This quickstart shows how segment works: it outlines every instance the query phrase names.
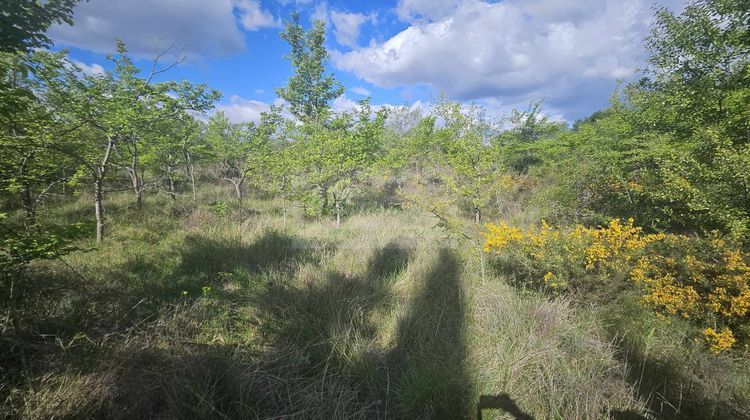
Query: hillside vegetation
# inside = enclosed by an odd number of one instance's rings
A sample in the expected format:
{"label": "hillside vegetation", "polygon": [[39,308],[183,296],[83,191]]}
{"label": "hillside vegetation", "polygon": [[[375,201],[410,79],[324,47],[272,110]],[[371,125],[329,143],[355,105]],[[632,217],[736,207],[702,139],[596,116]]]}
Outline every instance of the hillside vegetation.
{"label": "hillside vegetation", "polygon": [[52,22],[69,22],[76,1],[18,1],[13,30],[0,39],[0,297],[0,416],[11,418],[434,418],[747,418],[750,410],[750,36],[748,3],[740,0],[694,0],[679,16],[662,8],[646,41],[650,60],[642,78],[613,92],[610,106],[570,126],[547,118],[541,102],[501,117],[440,95],[428,109],[378,107],[364,99],[353,111],[334,113],[329,105],[344,89],[326,70],[325,25],[319,21],[307,30],[293,14],[280,36],[289,43],[293,76],[276,93],[285,101],[253,123],[237,123],[212,109],[220,94],[206,86],[164,79],[175,64],[155,61],[149,70],[138,69],[121,41],[111,58],[114,70],[87,75],[63,52],[51,52],[44,31]]}

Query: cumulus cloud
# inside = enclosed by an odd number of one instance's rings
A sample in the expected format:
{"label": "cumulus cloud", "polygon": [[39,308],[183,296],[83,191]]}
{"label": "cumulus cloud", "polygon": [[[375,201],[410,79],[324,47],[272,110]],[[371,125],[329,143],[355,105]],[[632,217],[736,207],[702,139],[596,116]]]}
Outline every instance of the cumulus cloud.
{"label": "cumulus cloud", "polygon": [[270,105],[261,101],[245,99],[237,95],[231,95],[229,104],[218,104],[215,108],[216,112],[222,111],[229,120],[236,123],[243,122],[255,122],[259,121],[262,113],[270,110]]}
{"label": "cumulus cloud", "polygon": [[[647,34],[653,12],[649,0],[584,0],[580,2],[560,2],[556,0],[511,0],[495,3],[478,0],[401,0],[396,10],[399,17],[410,23],[409,27],[387,40],[345,53],[333,51],[332,58],[335,66],[375,85],[387,88],[422,84],[447,93],[450,97],[465,100],[496,98],[507,104],[516,104],[546,98],[546,104],[569,117],[580,117],[589,104],[604,105],[617,80],[632,75],[643,62],[642,37]],[[671,0],[670,6],[679,6],[681,2]]]}
{"label": "cumulus cloud", "polygon": [[357,86],[350,89],[353,93],[363,96],[368,96],[372,93],[367,89],[366,88],[359,86]]}
{"label": "cumulus cloud", "polygon": [[240,14],[240,21],[246,30],[253,31],[267,27],[281,27],[281,21],[265,10],[263,10],[257,0],[238,0],[236,6]]}
{"label": "cumulus cloud", "polygon": [[261,7],[257,0],[130,0],[126,1],[99,1],[81,2],[74,11],[74,26],[56,25],[49,29],[48,34],[58,45],[77,47],[100,53],[109,53],[114,51],[115,38],[120,38],[126,43],[131,53],[142,58],[153,58],[155,54],[169,46],[174,46],[190,58],[207,57],[225,57],[245,51],[245,41],[237,20],[247,30],[256,30],[263,27],[278,26],[280,22]]}
{"label": "cumulus cloud", "polygon": [[333,33],[338,43],[343,46],[347,46],[351,48],[356,48],[360,34],[361,25],[371,18],[361,13],[350,13],[333,11],[330,15],[330,19],[333,27]]}
{"label": "cumulus cloud", "polygon": [[396,8],[396,12],[399,18],[403,21],[408,22],[421,19],[434,20],[441,19],[450,15],[455,11],[458,2],[454,0],[400,0]]}
{"label": "cumulus cloud", "polygon": [[76,60],[71,60],[72,62],[83,74],[92,76],[95,75],[101,75],[105,72],[103,67],[97,63],[87,64],[83,62]]}

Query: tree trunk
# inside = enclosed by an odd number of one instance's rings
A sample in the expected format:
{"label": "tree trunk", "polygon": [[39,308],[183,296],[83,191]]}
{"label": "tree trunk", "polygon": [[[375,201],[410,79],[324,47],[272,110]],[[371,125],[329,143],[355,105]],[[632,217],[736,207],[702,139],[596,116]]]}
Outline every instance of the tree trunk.
{"label": "tree trunk", "polygon": [[138,173],[138,153],[137,144],[133,145],[131,164],[130,168],[127,169],[130,174],[133,187],[136,198],[136,208],[141,211],[142,205],[142,181]]}
{"label": "tree trunk", "polygon": [[96,176],[94,182],[94,201],[96,221],[96,239],[97,243],[101,243],[103,239],[104,229],[104,215],[103,198],[102,179],[98,176]]}
{"label": "tree trunk", "polygon": [[324,213],[328,206],[328,193],[327,188],[322,185],[318,185],[317,189],[321,200],[322,213]]}
{"label": "tree trunk", "polygon": [[[170,194],[173,202],[176,201],[176,194],[174,178],[174,169],[171,163],[170,163],[168,164],[167,165],[167,172],[169,191]],[[171,160],[171,156],[170,154],[170,158]]]}
{"label": "tree trunk", "polygon": [[26,228],[28,229],[36,225],[36,208],[35,201],[32,196],[31,190],[29,186],[24,186],[21,192],[21,198],[22,204],[25,214],[25,218]]}
{"label": "tree trunk", "polygon": [[238,200],[242,201],[243,197],[242,188],[242,181],[239,181],[237,182],[234,181],[232,182],[235,188],[236,198],[237,196]]}
{"label": "tree trunk", "polygon": [[176,201],[176,195],[174,179],[172,175],[170,174],[168,178],[169,184],[169,192],[171,196],[173,202]]}
{"label": "tree trunk", "polygon": [[336,216],[336,227],[340,227],[341,218],[341,214],[340,201],[336,199],[335,194],[334,196],[334,201]]}
{"label": "tree trunk", "polygon": [[191,181],[192,194],[193,202],[197,202],[196,184],[195,182],[194,167],[189,153],[186,153],[186,157],[188,173]]}
{"label": "tree trunk", "polygon": [[109,136],[107,148],[100,164],[98,167],[93,168],[94,190],[94,202],[96,222],[96,239],[97,243],[101,243],[103,239],[105,218],[104,214],[105,212],[103,204],[103,186],[104,180],[108,166],[108,163],[115,146],[115,139]]}
{"label": "tree trunk", "polygon": [[287,213],[285,196],[283,193],[281,196],[282,203],[283,223],[283,228],[286,233],[287,225]]}

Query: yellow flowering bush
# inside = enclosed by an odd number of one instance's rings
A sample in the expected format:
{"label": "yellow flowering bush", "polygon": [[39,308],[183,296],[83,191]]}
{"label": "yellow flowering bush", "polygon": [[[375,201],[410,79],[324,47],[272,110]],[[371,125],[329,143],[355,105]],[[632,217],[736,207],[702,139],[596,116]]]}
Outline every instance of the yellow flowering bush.
{"label": "yellow flowering bush", "polygon": [[664,235],[643,235],[640,227],[634,227],[632,218],[624,223],[615,218],[606,226],[599,228],[590,228],[580,225],[565,230],[554,227],[544,221],[538,226],[534,226],[524,231],[502,222],[487,225],[484,248],[486,252],[497,254],[506,253],[513,253],[527,260],[524,265],[532,276],[540,276],[544,272],[543,285],[559,293],[571,287],[577,289],[588,288],[617,273],[627,273],[633,261],[647,245],[660,239]]}
{"label": "yellow flowering bush", "polygon": [[530,283],[555,293],[588,291],[602,285],[617,285],[617,279],[629,280],[622,285],[638,286],[643,292],[642,302],[662,314],[680,317],[691,321],[704,328],[704,336],[713,351],[718,352],[728,349],[738,342],[747,342],[750,335],[750,265],[746,254],[729,243],[715,235],[706,239],[670,234],[646,234],[630,220],[623,222],[615,218],[605,226],[594,228],[579,225],[565,229],[551,226],[545,222],[524,230],[511,226],[504,222],[487,225],[484,248],[486,252],[503,256],[519,268],[516,274],[523,274]]}
{"label": "yellow flowering bush", "polygon": [[711,349],[714,353],[719,353],[732,347],[736,340],[731,330],[727,328],[720,332],[716,332],[714,329],[709,327],[704,330],[704,336]]}
{"label": "yellow flowering bush", "polygon": [[640,258],[632,269],[630,278],[644,289],[643,301],[663,313],[680,316],[702,325],[720,326],[724,329],[720,334],[709,327],[703,332],[715,352],[730,348],[738,338],[745,342],[750,336],[750,268],[746,255],[720,238],[699,239],[676,235],[668,235],[653,252]]}

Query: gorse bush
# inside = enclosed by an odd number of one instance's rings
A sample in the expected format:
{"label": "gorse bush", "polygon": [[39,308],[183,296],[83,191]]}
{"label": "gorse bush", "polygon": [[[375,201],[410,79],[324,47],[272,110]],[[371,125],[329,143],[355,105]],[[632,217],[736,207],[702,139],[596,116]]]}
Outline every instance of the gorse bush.
{"label": "gorse bush", "polygon": [[714,352],[727,349],[737,342],[747,347],[750,336],[748,313],[750,309],[750,267],[747,256],[722,238],[695,239],[685,236],[669,235],[664,237],[654,253],[645,255],[638,259],[630,274],[632,280],[645,290],[644,302],[665,314],[680,316],[705,327],[704,334]]}
{"label": "gorse bush", "polygon": [[615,218],[605,227],[591,228],[580,225],[565,229],[551,226],[543,221],[541,225],[522,230],[502,222],[486,225],[484,251],[502,255],[517,267],[531,285],[557,293],[584,293],[610,286],[638,287],[643,292],[642,303],[664,315],[682,317],[703,328],[704,337],[715,352],[728,349],[737,343],[747,346],[750,330],[747,326],[750,309],[750,266],[744,253],[726,240],[716,236],[706,239],[670,234],[647,234],[630,219],[624,223]]}
{"label": "gorse bush", "polygon": [[619,219],[613,219],[608,226],[600,228],[590,228],[580,225],[569,228],[554,227],[543,221],[540,225],[523,230],[510,226],[504,222],[486,225],[484,252],[503,253],[514,256],[522,265],[531,278],[539,277],[542,281],[539,285],[556,291],[593,289],[609,279],[628,272],[634,259],[638,257],[647,245],[664,237],[660,234],[642,234],[642,229],[633,225],[633,219],[623,224]]}

